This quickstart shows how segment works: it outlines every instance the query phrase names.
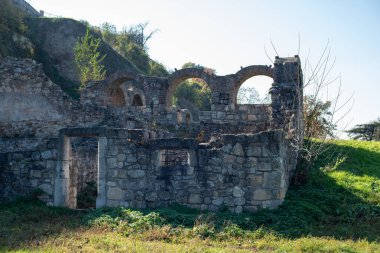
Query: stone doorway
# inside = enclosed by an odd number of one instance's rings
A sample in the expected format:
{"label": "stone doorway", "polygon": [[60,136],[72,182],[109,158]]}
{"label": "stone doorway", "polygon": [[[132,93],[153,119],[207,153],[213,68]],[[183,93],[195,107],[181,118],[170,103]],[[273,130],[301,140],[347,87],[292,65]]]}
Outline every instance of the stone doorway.
{"label": "stone doorway", "polygon": [[[84,208],[101,207],[105,205],[105,153],[107,140],[106,137],[102,137],[91,129],[76,129],[64,129],[60,135],[60,146],[58,150],[58,158],[56,171],[54,197],[54,206],[64,206],[75,209],[78,208]],[[89,147],[86,145],[93,145]]]}

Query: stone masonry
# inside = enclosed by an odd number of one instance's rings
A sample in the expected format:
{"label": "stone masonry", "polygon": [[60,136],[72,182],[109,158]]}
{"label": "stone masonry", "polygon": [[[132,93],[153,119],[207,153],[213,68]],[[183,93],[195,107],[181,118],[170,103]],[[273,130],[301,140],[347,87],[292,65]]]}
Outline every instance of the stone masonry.
{"label": "stone masonry", "polygon": [[[77,207],[77,195],[89,181],[96,181],[97,188],[96,207],[109,206],[123,206],[133,208],[153,208],[177,203],[195,208],[214,211],[224,206],[237,213],[244,211],[251,212],[264,208],[275,208],[282,203],[298,159],[298,148],[303,142],[302,121],[302,74],[299,57],[285,58],[276,57],[274,66],[254,65],[243,68],[236,73],[224,76],[216,76],[198,68],[181,69],[164,78],[146,76],[133,72],[118,72],[101,81],[91,82],[81,92],[80,100],[73,100],[46,77],[40,64],[28,59],[5,58],[0,60],[0,201],[7,201],[19,196],[28,195],[37,189],[43,190],[42,200],[57,206]],[[198,111],[196,117],[187,108],[172,108],[172,98],[176,87],[187,78],[200,78],[209,85],[212,96],[210,111]],[[258,75],[264,75],[274,79],[270,91],[272,104],[242,105],[237,103],[237,92],[245,80]]]}

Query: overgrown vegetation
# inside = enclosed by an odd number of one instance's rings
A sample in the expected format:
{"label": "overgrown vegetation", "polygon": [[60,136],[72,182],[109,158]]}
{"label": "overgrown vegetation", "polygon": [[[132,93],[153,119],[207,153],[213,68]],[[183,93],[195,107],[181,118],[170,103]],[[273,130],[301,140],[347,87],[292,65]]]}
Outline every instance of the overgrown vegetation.
{"label": "overgrown vegetation", "polygon": [[100,39],[92,36],[88,27],[87,28],[86,33],[83,37],[79,38],[74,48],[75,62],[78,68],[81,82],[80,89],[83,89],[89,80],[100,80],[104,79],[106,75],[106,71],[104,66],[102,62],[107,55],[101,55],[98,49],[100,45]]}
{"label": "overgrown vegetation", "polygon": [[123,251],[142,252],[307,252],[380,252],[380,142],[344,141],[329,142],[336,154],[324,153],[319,156],[310,171],[310,181],[303,187],[291,186],[284,203],[277,210],[262,210],[253,214],[245,213],[238,215],[222,210],[216,213],[204,212],[180,206],[175,206],[153,210],[132,210],[124,208],[106,208],[85,212],[45,206],[42,202],[26,200],[0,205],[0,250],[21,250],[67,252]]}
{"label": "overgrown vegetation", "polygon": [[82,190],[77,193],[77,208],[82,209],[94,208],[96,207],[97,187],[97,183],[94,181],[89,181],[91,182],[86,182],[86,184],[83,188]]}
{"label": "overgrown vegetation", "polygon": [[147,75],[164,77],[169,74],[165,66],[149,58],[147,42],[151,39],[153,35],[157,30],[152,31],[147,33],[146,30],[147,30],[148,22],[146,22],[129,27],[124,27],[121,31],[117,31],[116,27],[109,23],[104,23],[99,27],[94,27],[94,29],[98,29],[101,34],[104,41],[108,43],[111,47],[131,62],[143,73]]}
{"label": "overgrown vegetation", "polygon": [[0,57],[10,55],[22,57],[29,57],[33,56],[33,47],[31,47],[25,37],[23,37],[27,30],[27,26],[25,25],[24,20],[25,14],[13,5],[10,0],[1,0],[0,3]]}
{"label": "overgrown vegetation", "polygon": [[303,112],[304,122],[304,130],[305,138],[317,138],[334,137],[334,132],[337,128],[336,124],[330,119],[332,116],[331,101],[323,101],[313,96],[309,95],[310,96],[304,96],[303,102],[304,102]]}
{"label": "overgrown vegetation", "polygon": [[270,94],[268,92],[264,97],[260,97],[260,95],[256,89],[254,88],[256,87],[240,87],[237,96],[237,103],[240,104],[270,104],[271,102]]}
{"label": "overgrown vegetation", "polygon": [[[195,107],[201,111],[211,111],[211,91],[207,83],[203,79],[197,78],[189,78],[178,85],[174,94],[173,99],[173,105],[188,109],[190,108],[185,108],[190,105]],[[215,70],[210,68],[209,68],[190,62],[183,64],[182,69],[187,68],[198,68],[211,74],[215,74]]]}

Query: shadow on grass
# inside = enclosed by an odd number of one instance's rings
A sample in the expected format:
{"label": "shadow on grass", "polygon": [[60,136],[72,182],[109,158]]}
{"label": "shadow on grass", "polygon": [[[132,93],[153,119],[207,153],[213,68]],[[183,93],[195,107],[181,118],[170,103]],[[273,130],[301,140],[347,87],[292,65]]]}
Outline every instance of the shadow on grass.
{"label": "shadow on grass", "polygon": [[0,204],[0,252],[12,249],[17,249],[23,247],[28,248],[28,244],[32,242],[37,243],[47,236],[58,234],[66,230],[75,230],[81,226],[81,219],[84,214],[77,211],[65,208],[53,207],[47,206],[44,202],[31,198],[21,198],[14,201],[7,203]]}
{"label": "shadow on grass", "polygon": [[[334,152],[346,155],[346,159],[331,169],[322,169],[330,162],[323,156],[316,162],[310,173],[310,180],[308,184],[298,187],[290,186],[284,203],[277,210],[264,210],[254,213],[245,213],[237,215],[227,211],[222,211],[214,213],[200,211],[177,205],[153,210],[140,210],[140,216],[131,217],[135,220],[147,214],[151,218],[159,217],[161,225],[179,226],[191,228],[200,221],[200,217],[208,217],[202,221],[212,223],[218,232],[227,224],[234,223],[244,230],[249,231],[254,231],[260,228],[266,231],[271,231],[280,236],[291,239],[307,236],[327,236],[339,239],[364,239],[371,242],[380,240],[380,188],[373,187],[373,183],[363,180],[363,192],[355,192],[330,174],[340,170],[359,177],[370,176],[376,186],[380,181],[380,153],[363,148],[342,146],[337,145]],[[48,207],[41,202],[25,200],[0,205],[0,250],[21,248],[31,241],[38,241],[48,236],[62,233],[64,231],[73,231],[93,223],[106,215],[116,220],[123,212],[123,208],[106,208],[85,212],[74,211],[64,208]],[[145,216],[144,222],[150,222]],[[130,217],[136,214],[129,212]],[[367,191],[367,195],[362,193]]]}

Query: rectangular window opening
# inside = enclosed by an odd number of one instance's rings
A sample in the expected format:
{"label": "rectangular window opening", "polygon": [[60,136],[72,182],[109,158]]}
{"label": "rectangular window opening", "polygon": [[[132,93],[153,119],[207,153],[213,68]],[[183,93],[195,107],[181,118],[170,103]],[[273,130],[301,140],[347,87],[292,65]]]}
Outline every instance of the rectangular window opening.
{"label": "rectangular window opening", "polygon": [[170,167],[179,166],[183,166],[190,165],[190,158],[188,149],[161,149],[159,153],[160,159],[160,166]]}

